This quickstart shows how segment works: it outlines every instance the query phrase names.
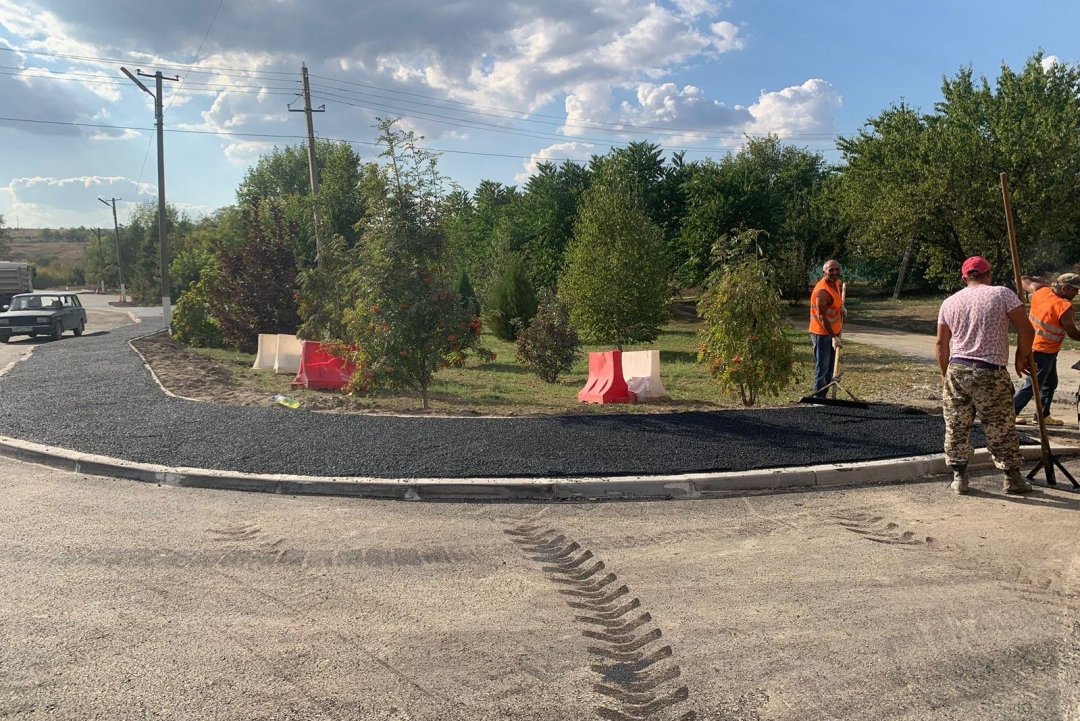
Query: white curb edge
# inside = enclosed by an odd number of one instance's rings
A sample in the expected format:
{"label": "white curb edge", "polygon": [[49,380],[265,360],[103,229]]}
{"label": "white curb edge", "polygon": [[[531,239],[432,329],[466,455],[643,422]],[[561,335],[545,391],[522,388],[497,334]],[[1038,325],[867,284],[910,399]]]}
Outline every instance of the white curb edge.
{"label": "white curb edge", "polygon": [[[0,456],[75,473],[119,478],[171,486],[288,494],[328,495],[409,500],[521,500],[556,501],[612,499],[685,499],[706,497],[733,491],[826,487],[907,480],[945,473],[947,469],[943,456],[938,454],[854,463],[843,463],[735,472],[603,477],[523,478],[409,478],[331,477],[280,474],[261,474],[138,463],[0,436]],[[974,469],[992,464],[987,450],[977,450],[970,465]],[[1051,450],[1060,457],[1080,455],[1080,446],[1056,446]],[[1041,457],[1040,446],[1024,446],[1020,449],[1027,461]]]}

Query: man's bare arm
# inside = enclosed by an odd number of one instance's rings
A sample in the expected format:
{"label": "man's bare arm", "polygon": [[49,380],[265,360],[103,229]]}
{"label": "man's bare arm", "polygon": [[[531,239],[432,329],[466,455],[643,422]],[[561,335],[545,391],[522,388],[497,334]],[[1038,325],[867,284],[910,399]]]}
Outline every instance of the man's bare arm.
{"label": "man's bare arm", "polygon": [[1023,306],[1019,306],[1008,313],[1008,319],[1017,331],[1017,347],[1015,361],[1015,368],[1019,377],[1030,371],[1030,362],[1031,348],[1035,336],[1035,332],[1028,318],[1027,309]]}
{"label": "man's bare arm", "polygon": [[1075,340],[1080,340],[1080,328],[1076,327],[1074,310],[1070,308],[1061,315],[1060,320],[1062,326],[1069,337]]}
{"label": "man's bare arm", "polygon": [[936,356],[943,380],[947,371],[950,355],[951,329],[946,325],[939,323],[937,327],[936,350]]}

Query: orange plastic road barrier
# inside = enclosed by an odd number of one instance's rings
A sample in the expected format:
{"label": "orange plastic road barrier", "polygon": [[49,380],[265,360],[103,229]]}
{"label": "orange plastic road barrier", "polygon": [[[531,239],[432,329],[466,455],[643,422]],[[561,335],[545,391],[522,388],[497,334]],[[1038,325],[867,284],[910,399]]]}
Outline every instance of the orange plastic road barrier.
{"label": "orange plastic road barrier", "polygon": [[301,341],[301,348],[299,369],[291,385],[294,388],[301,386],[311,389],[340,390],[348,381],[356,370],[354,363],[332,355],[323,348],[321,342],[309,341]]}
{"label": "orange plastic road barrier", "polygon": [[615,350],[604,352],[589,352],[589,378],[577,397],[580,402],[601,404],[612,403],[630,403],[636,400],[635,394],[629,390],[622,371],[622,351]]}

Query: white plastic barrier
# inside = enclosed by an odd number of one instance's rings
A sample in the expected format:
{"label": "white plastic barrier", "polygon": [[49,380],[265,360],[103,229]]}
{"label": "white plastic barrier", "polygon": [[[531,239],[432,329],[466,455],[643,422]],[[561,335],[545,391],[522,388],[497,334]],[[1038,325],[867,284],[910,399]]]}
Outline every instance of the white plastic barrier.
{"label": "white plastic barrier", "polygon": [[278,374],[294,374],[298,372],[301,354],[301,343],[295,335],[279,334],[259,334],[257,355],[252,368],[256,370],[272,370]]}
{"label": "white plastic barrier", "polygon": [[276,360],[278,343],[278,334],[258,334],[258,348],[256,358],[252,367],[255,370],[269,370],[274,369]]}
{"label": "white plastic barrier", "polygon": [[622,365],[623,375],[631,391],[635,393],[639,399],[663,399],[670,398],[662,382],[660,372],[660,358],[658,350],[622,352]]}
{"label": "white plastic barrier", "polygon": [[275,361],[273,367],[276,374],[296,374],[299,370],[301,354],[301,341],[294,335],[279,334]]}

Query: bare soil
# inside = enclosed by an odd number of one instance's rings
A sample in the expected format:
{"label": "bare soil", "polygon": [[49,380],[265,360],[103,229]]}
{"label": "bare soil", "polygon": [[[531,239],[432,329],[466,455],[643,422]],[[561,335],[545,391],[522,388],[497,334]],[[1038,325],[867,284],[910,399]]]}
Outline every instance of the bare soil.
{"label": "bare soil", "polygon": [[[227,405],[268,407],[274,405],[271,394],[238,383],[234,380],[232,370],[221,362],[194,352],[161,332],[135,340],[132,344],[143,357],[162,385],[171,393],[184,398]],[[332,411],[357,410],[351,407],[350,398],[339,394],[320,393],[304,399],[304,406],[310,410]]]}

